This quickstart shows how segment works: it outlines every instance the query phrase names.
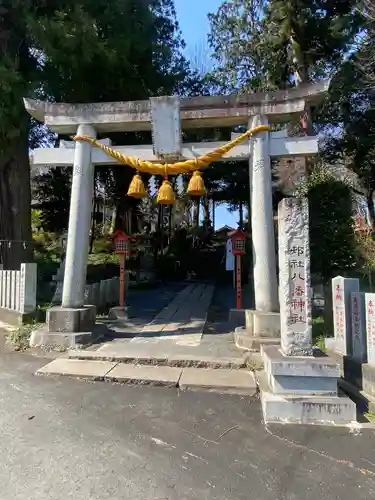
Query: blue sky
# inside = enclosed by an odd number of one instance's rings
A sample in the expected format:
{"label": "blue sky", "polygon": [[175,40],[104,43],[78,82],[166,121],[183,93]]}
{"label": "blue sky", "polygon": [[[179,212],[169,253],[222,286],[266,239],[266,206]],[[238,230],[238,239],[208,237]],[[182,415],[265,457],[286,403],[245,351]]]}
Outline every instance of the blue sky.
{"label": "blue sky", "polygon": [[[187,57],[193,57],[196,55],[199,59],[201,48],[207,48],[207,35],[209,31],[209,25],[207,17],[208,13],[216,12],[223,0],[175,0],[175,4],[179,23],[183,34],[184,39],[187,45],[186,50]],[[237,228],[238,217],[238,213],[230,214],[225,206],[218,206],[215,212],[215,223],[216,229],[226,224]]]}

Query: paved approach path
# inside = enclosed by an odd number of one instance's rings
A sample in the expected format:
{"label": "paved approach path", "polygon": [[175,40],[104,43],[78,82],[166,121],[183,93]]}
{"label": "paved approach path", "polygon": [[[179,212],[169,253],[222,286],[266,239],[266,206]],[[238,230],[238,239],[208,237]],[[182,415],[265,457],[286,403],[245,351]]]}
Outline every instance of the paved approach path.
{"label": "paved approach path", "polygon": [[[190,284],[177,291],[151,321],[149,320],[146,325],[143,317],[133,319],[129,321],[111,321],[105,322],[111,330],[121,338],[115,338],[101,345],[96,345],[85,351],[88,358],[94,350],[97,354],[92,354],[92,359],[99,359],[101,355],[115,358],[142,359],[164,360],[169,358],[196,361],[201,360],[203,366],[206,362],[222,360],[224,366],[234,364],[243,365],[243,353],[237,349],[234,343],[231,328],[226,323],[214,324],[206,321],[211,302],[215,302],[216,293],[214,285]],[[76,357],[81,357],[82,353],[78,352]]]}
{"label": "paved approach path", "polygon": [[142,328],[137,336],[132,339],[132,342],[150,342],[171,341],[177,345],[188,346],[198,346],[201,340],[206,320],[207,312],[213,296],[214,289],[214,285],[196,284],[189,284],[180,292],[176,296],[163,310],[159,312],[153,320]]}
{"label": "paved approach path", "polygon": [[92,346],[88,349],[70,351],[67,358],[54,360],[38,371],[38,375],[60,374],[76,377],[136,384],[162,385],[187,390],[204,390],[242,394],[252,397],[256,396],[257,388],[253,373],[248,370],[242,353],[235,348],[232,332],[220,332],[205,325],[209,306],[213,297],[214,287],[210,285],[198,284],[190,284],[182,289],[156,316],[152,321],[145,325],[141,322],[118,320],[110,326],[120,335],[130,336],[130,338],[116,338],[101,345]]}
{"label": "paved approach path", "polygon": [[2,430],[0,462],[1,500],[8,500],[146,500],[368,500],[375,497],[375,438],[373,431],[363,430],[352,433],[346,428],[296,427],[289,426],[264,428],[258,402],[243,397],[192,392],[177,392],[162,388],[132,387],[108,383],[99,384],[60,377],[34,377],[33,373],[47,361],[27,354],[14,353],[0,356],[0,426]]}

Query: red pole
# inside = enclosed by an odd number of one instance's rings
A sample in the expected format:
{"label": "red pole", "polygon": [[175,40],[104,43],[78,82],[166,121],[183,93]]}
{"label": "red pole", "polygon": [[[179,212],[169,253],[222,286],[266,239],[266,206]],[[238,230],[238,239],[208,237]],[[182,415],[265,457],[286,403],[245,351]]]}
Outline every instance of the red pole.
{"label": "red pole", "polygon": [[125,254],[121,254],[120,257],[120,284],[119,303],[120,307],[124,308],[125,304]]}
{"label": "red pole", "polygon": [[237,254],[236,257],[236,281],[237,303],[236,305],[237,309],[241,309],[242,305],[242,299],[241,278],[241,255]]}

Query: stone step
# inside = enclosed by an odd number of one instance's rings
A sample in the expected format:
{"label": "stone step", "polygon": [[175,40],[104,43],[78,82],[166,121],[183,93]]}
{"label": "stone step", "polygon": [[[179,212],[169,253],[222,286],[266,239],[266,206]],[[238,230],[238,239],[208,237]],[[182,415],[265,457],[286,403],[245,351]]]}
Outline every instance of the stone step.
{"label": "stone step", "polygon": [[37,371],[35,375],[62,375],[77,378],[96,380],[103,380],[111,382],[119,382],[128,384],[178,387],[182,390],[206,390],[212,392],[226,393],[253,396],[257,395],[257,387],[253,373],[247,370],[236,370],[189,368],[116,363],[117,362],[84,360],[64,358],[59,358],[49,363]]}
{"label": "stone step", "polygon": [[151,350],[148,345],[136,345],[127,345],[125,349],[111,349],[111,345],[104,346],[99,350],[72,350],[68,352],[69,359],[77,360],[104,361],[114,362],[128,364],[134,363],[144,365],[151,365],[177,367],[189,367],[219,369],[241,369],[246,367],[246,361],[241,357],[216,357],[214,356],[183,353],[167,353],[155,349]]}
{"label": "stone step", "polygon": [[221,392],[251,396],[255,396],[257,392],[257,387],[254,375],[251,371],[247,370],[202,369],[192,368],[184,368],[179,379],[179,386],[181,390],[206,390],[212,392]]}
{"label": "stone step", "polygon": [[234,337],[236,346],[240,349],[245,350],[252,352],[259,352],[262,346],[269,346],[271,345],[276,346],[280,346],[281,339],[274,337],[253,336],[243,327],[236,327],[234,333]]}

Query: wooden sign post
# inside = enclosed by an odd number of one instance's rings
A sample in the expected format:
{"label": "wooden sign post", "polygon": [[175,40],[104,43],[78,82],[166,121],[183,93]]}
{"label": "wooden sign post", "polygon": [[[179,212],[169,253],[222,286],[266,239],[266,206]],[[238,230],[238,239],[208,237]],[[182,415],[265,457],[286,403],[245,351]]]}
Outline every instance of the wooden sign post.
{"label": "wooden sign post", "polygon": [[124,309],[126,300],[125,293],[125,276],[126,260],[126,256],[130,254],[130,238],[123,232],[118,230],[114,235],[115,254],[116,253],[120,255],[120,279],[119,302],[119,306]]}
{"label": "wooden sign post", "polygon": [[236,308],[241,310],[242,306],[242,294],[241,271],[241,255],[245,255],[246,240],[246,236],[244,232],[240,230],[239,230],[229,233],[232,240],[232,252],[236,257]]}

